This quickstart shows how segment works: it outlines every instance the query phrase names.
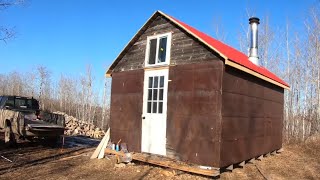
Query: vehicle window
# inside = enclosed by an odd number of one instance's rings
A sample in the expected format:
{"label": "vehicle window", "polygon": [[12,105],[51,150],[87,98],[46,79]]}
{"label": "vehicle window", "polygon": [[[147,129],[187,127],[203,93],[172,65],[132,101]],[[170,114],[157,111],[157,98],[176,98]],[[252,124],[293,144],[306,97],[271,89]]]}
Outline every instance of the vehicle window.
{"label": "vehicle window", "polygon": [[0,103],[0,107],[3,107],[6,100],[6,97],[2,96]]}
{"label": "vehicle window", "polygon": [[15,108],[27,108],[27,99],[15,99]]}
{"label": "vehicle window", "polygon": [[14,106],[14,99],[12,98],[8,98],[5,104],[5,106],[15,107]]}

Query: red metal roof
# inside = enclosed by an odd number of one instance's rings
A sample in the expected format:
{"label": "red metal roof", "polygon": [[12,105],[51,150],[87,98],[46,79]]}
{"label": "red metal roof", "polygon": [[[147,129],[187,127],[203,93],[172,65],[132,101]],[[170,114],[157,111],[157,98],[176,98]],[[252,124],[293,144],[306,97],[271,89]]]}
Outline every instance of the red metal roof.
{"label": "red metal roof", "polygon": [[199,38],[206,43],[223,55],[231,61],[236,63],[260,74],[277,82],[285,86],[289,87],[289,85],[281,79],[271,72],[265,68],[260,66],[258,66],[252,63],[245,54],[221,42],[209,36],[202,32],[201,32],[194,28],[178,20],[173,17],[169,16],[169,17],[183,28],[188,31],[189,31],[198,38]]}

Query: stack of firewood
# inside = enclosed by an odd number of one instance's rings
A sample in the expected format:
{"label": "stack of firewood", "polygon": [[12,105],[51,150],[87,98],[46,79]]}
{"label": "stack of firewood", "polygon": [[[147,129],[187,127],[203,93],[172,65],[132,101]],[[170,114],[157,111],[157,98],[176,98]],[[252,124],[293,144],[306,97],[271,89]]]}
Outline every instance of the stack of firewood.
{"label": "stack of firewood", "polygon": [[92,124],[86,122],[82,122],[76,118],[72,116],[70,116],[64,113],[60,112],[55,112],[55,113],[64,115],[65,119],[66,126],[65,135],[70,135],[75,136],[80,135],[87,136],[93,138],[101,138],[104,136],[105,132],[101,129]]}

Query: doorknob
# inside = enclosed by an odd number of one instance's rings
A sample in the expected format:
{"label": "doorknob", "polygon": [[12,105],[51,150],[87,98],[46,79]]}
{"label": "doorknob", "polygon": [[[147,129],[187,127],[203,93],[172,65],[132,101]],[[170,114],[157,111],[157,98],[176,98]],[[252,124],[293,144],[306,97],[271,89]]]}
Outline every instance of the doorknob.
{"label": "doorknob", "polygon": [[145,116],[143,116],[142,119],[145,119]]}

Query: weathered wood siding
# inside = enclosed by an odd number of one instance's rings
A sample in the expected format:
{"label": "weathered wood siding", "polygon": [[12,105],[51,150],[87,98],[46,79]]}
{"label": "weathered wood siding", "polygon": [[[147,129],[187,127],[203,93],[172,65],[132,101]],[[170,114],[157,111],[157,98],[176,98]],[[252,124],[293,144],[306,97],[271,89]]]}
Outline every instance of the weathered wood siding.
{"label": "weathered wood siding", "polygon": [[143,97],[143,88],[144,70],[135,70],[133,71],[124,72],[118,73],[113,73],[112,77],[111,98],[110,126],[111,132],[111,137],[112,141],[116,142],[120,139],[127,144],[130,151],[141,152],[141,120]]}
{"label": "weathered wood siding", "polygon": [[149,36],[171,32],[172,32],[171,49],[171,57],[170,64],[187,64],[196,62],[207,61],[212,59],[216,57],[212,51],[206,48],[199,42],[187,34],[181,29],[169,21],[165,17],[159,16],[149,25],[148,29],[140,36],[140,37],[128,51],[120,61],[114,69],[113,72],[126,71],[131,70],[140,69],[144,68],[145,56],[147,41],[147,37]]}
{"label": "weathered wood siding", "polygon": [[221,104],[222,78],[224,66],[222,61],[216,58],[210,61],[201,63],[196,63],[184,65],[178,65],[170,68],[169,75],[170,83],[169,81],[168,98],[167,131],[167,153],[173,152],[173,155],[184,161],[190,162],[198,164],[219,167],[220,152],[221,118]]}
{"label": "weathered wood siding", "polygon": [[225,166],[243,161],[281,148],[282,146],[283,109],[284,101],[284,89],[279,87],[248,74],[228,66],[226,66],[223,78],[222,107],[222,121],[221,144],[221,161],[220,166]]}

